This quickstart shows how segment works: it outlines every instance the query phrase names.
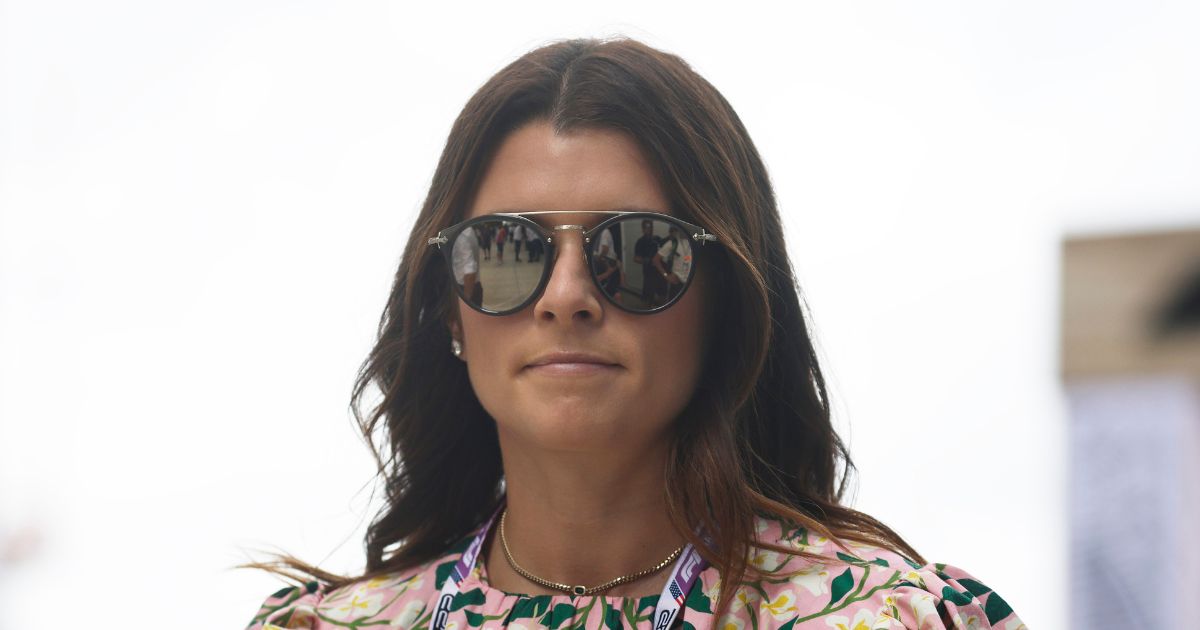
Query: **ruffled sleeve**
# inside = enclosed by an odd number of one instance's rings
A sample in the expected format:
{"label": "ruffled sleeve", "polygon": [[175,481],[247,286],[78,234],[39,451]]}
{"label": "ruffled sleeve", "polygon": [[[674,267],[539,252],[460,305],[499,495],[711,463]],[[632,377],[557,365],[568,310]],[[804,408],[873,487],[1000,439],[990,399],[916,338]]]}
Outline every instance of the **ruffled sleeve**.
{"label": "ruffled sleeve", "polygon": [[917,567],[905,572],[887,597],[883,618],[891,623],[876,623],[875,629],[903,628],[916,630],[939,629],[970,630],[994,628],[1001,630],[1025,630],[1026,626],[1016,615],[1007,602],[997,593],[964,570],[941,562]]}
{"label": "ruffled sleeve", "polygon": [[276,592],[266,599],[255,616],[245,630],[314,629],[318,627],[316,607],[325,595],[325,587],[314,580],[302,585],[286,587]]}

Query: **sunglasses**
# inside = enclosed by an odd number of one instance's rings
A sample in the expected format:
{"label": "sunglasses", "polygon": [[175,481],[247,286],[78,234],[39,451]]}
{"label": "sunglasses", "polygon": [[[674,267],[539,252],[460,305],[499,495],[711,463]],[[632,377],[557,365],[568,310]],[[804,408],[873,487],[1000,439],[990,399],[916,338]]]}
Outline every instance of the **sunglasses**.
{"label": "sunglasses", "polygon": [[[439,247],[461,300],[483,314],[501,316],[518,312],[536,300],[549,281],[556,254],[558,233],[578,229],[582,234],[586,263],[596,286],[612,304],[630,313],[647,314],[662,311],[677,302],[696,276],[696,258],[692,247],[717,241],[717,237],[698,226],[666,214],[642,211],[550,211],[490,214],[472,218],[444,229],[426,243]],[[576,224],[544,227],[529,217],[566,214],[575,215],[612,215],[590,229]]]}

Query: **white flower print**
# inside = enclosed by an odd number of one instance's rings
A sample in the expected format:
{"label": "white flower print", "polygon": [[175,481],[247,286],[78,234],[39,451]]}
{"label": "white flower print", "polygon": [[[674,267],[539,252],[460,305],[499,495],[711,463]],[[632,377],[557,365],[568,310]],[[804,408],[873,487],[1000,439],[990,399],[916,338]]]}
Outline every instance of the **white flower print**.
{"label": "white flower print", "polygon": [[730,613],[735,613],[740,611],[745,608],[752,608],[760,601],[760,597],[755,593],[743,587],[736,590],[729,609]]}
{"label": "white flower print", "polygon": [[407,628],[415,626],[418,618],[424,611],[426,606],[424,602],[417,600],[413,600],[406,605],[392,623],[393,627]]}
{"label": "white flower print", "polygon": [[705,597],[711,602],[715,603],[718,599],[721,587],[721,582],[719,578],[713,580],[712,584],[707,586],[704,591]]}
{"label": "white flower print", "polygon": [[775,620],[780,621],[794,618],[797,613],[795,592],[789,590],[785,590],[773,599],[762,605],[762,609],[770,613]]}
{"label": "white flower print", "polygon": [[959,612],[955,612],[952,618],[956,627],[963,628],[966,630],[978,630],[989,627],[976,615],[968,615],[964,618]]}
{"label": "white flower print", "polygon": [[328,616],[344,621],[369,617],[376,614],[382,609],[384,597],[382,593],[366,596],[365,589],[359,588],[347,598],[343,599],[341,604],[325,611]]}
{"label": "white flower print", "polygon": [[766,571],[772,571],[781,565],[781,554],[769,551],[755,551],[751,558],[751,563],[755,568]]}
{"label": "white flower print", "polygon": [[926,619],[931,616],[937,619],[938,615],[932,594],[927,592],[918,592],[911,596],[909,601],[912,612],[917,621],[918,627],[924,627]]}
{"label": "white flower print", "polygon": [[918,571],[910,570],[901,575],[901,579],[909,582],[921,589],[927,589],[926,584],[921,574]]}
{"label": "white flower print", "polygon": [[800,570],[791,576],[790,581],[792,585],[805,588],[813,595],[829,594],[829,574],[824,564],[816,563]]}
{"label": "white flower print", "polygon": [[745,621],[738,616],[730,614],[723,617],[718,625],[720,630],[743,630],[745,627]]}
{"label": "white flower print", "polygon": [[821,553],[826,545],[829,543],[829,539],[808,530],[807,535],[807,544],[804,543],[800,537],[796,538],[789,541],[793,547],[800,551],[815,553]]}

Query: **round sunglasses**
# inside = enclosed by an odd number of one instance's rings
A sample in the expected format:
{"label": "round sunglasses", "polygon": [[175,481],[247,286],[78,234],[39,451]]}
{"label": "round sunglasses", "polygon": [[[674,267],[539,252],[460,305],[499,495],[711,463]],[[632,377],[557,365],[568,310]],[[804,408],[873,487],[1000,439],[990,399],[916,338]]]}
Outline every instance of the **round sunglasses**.
{"label": "round sunglasses", "polygon": [[[595,285],[613,305],[630,313],[647,314],[662,311],[677,302],[696,276],[695,246],[717,241],[717,237],[701,227],[666,214],[643,211],[546,211],[542,212],[496,213],[476,217],[443,229],[426,242],[440,249],[460,298],[470,307],[484,314],[502,316],[522,310],[541,294],[550,278],[556,251],[555,237],[564,230],[581,230],[586,261]],[[530,216],[565,215],[613,215],[591,228],[576,224],[542,227]]]}

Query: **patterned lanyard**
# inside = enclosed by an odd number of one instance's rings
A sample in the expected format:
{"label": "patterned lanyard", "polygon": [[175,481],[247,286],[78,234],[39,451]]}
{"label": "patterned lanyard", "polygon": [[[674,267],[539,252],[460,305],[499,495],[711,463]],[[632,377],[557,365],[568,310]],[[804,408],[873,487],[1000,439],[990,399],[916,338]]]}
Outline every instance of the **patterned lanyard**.
{"label": "patterned lanyard", "polygon": [[[671,575],[660,595],[652,621],[654,630],[668,630],[676,619],[688,593],[707,563],[689,542],[674,564]],[[503,502],[480,530],[447,577],[441,590],[437,606],[430,626],[431,630],[445,630],[453,598],[459,591],[459,584],[473,568],[489,531],[503,508]]]}

